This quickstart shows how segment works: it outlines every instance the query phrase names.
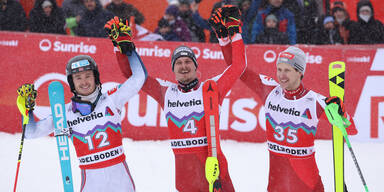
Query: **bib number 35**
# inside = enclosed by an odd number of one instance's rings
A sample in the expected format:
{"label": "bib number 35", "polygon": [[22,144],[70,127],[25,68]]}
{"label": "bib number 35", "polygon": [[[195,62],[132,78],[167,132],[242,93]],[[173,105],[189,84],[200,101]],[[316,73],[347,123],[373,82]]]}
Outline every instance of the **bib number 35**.
{"label": "bib number 35", "polygon": [[[283,141],[286,140],[287,142],[292,144],[297,142],[298,140],[297,133],[297,129],[288,129],[290,128],[285,129],[279,126],[276,126],[275,129],[274,138],[279,141]],[[287,133],[285,137],[284,131],[287,130]]]}

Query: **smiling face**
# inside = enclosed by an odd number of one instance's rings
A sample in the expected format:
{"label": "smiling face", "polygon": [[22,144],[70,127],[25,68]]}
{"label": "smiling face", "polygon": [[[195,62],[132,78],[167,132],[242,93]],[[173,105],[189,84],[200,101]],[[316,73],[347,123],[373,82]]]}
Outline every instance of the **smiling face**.
{"label": "smiling face", "polygon": [[196,69],[196,67],[193,61],[190,57],[179,57],[175,62],[174,66],[174,70],[173,70],[175,74],[176,80],[184,84],[186,84],[197,78]]}
{"label": "smiling face", "polygon": [[72,76],[75,89],[76,92],[81,95],[85,96],[89,95],[94,92],[94,91],[96,87],[94,72],[91,70],[86,70],[88,71],[84,71],[73,74]]}
{"label": "smiling face", "polygon": [[301,82],[301,78],[302,74],[290,65],[286,63],[279,63],[277,66],[277,77],[280,85],[283,89],[288,90],[294,90],[298,88]]}

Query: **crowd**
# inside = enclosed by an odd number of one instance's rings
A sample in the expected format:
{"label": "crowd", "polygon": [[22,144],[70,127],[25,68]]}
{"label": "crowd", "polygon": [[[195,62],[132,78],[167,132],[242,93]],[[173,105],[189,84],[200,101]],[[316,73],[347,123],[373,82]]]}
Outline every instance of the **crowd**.
{"label": "crowd", "polygon": [[[375,16],[374,8],[369,0],[360,0],[357,5],[357,21],[351,20],[348,12],[354,10],[347,10],[342,0],[334,1],[330,6],[329,11],[320,11],[319,0],[231,0],[232,4],[236,4],[241,11],[242,33],[244,43],[249,44],[366,44],[377,44],[384,43],[384,26]],[[106,22],[115,16],[123,18],[133,17],[136,25],[142,25],[145,21],[144,15],[136,8],[125,0],[111,0],[107,1],[95,0],[63,0],[61,8],[55,0],[35,0],[35,5],[27,17],[25,12],[18,0],[0,0],[0,30],[15,31],[26,31],[44,33],[69,34],[78,36],[97,37],[106,37],[103,27]],[[199,13],[199,0],[168,0],[169,4],[153,33],[157,35],[155,40],[197,42],[207,42],[218,43],[217,38],[208,23],[208,18],[203,18]],[[219,0],[213,6],[211,13],[225,4],[226,0]]]}

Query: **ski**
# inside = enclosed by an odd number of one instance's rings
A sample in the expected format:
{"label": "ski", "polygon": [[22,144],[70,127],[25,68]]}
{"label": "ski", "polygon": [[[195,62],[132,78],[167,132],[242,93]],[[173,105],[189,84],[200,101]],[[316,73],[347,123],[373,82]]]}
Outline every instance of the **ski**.
{"label": "ski", "polygon": [[69,132],[66,121],[65,110],[64,89],[62,84],[58,81],[54,81],[50,83],[48,88],[49,98],[53,119],[55,127],[54,131],[54,135],[56,138],[58,150],[61,169],[63,186],[64,186],[64,192],[72,192],[74,191],[73,187],[73,183],[71,167],[69,148],[68,138]]}
{"label": "ski", "polygon": [[[343,135],[339,128],[333,125],[332,128],[333,153],[334,171],[334,182],[335,192],[346,192],[345,188],[344,175],[344,142]],[[329,68],[329,95],[338,97],[342,100],[344,100],[344,96],[345,74],[345,63],[341,61],[335,61],[330,63]]]}
{"label": "ski", "polygon": [[206,161],[205,170],[206,178],[209,184],[209,192],[217,191],[221,191],[221,185],[219,179],[220,170],[219,169],[219,165],[217,157],[217,149],[220,149],[219,128],[219,111],[218,94],[218,90],[216,82],[212,80],[207,80],[203,85],[203,97],[204,111],[206,130],[207,134],[208,148],[208,156]]}

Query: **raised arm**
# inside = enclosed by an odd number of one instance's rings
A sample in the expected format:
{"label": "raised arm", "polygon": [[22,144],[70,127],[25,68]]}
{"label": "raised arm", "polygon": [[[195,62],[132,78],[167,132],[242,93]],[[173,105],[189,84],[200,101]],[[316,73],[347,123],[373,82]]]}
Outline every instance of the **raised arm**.
{"label": "raised arm", "polygon": [[[271,79],[263,75],[260,75],[245,66],[246,64],[245,53],[244,46],[242,40],[233,35],[231,43],[230,38],[223,38],[225,33],[223,30],[218,27],[214,27],[219,40],[219,44],[221,48],[226,64],[231,67],[233,65],[240,70],[243,66],[243,72],[240,77],[240,78],[245,84],[248,87],[253,91],[263,100],[265,99],[268,93],[278,84]],[[227,90],[223,90],[223,93],[226,93]],[[224,72],[226,73],[229,68]],[[230,88],[224,87],[229,90]],[[231,80],[225,80],[230,82]],[[211,24],[214,26],[216,25]],[[215,22],[210,22],[213,23]]]}
{"label": "raised arm", "polygon": [[[114,18],[107,23],[105,27],[113,43],[119,50],[115,52],[119,67],[121,71],[126,78],[131,78],[133,69],[134,70],[133,66],[135,66],[139,63],[144,66],[140,58],[136,52],[134,46],[132,42],[132,38],[119,38],[119,35],[114,34],[120,31],[128,26],[128,21],[123,21],[117,17]],[[142,90],[152,97],[162,106],[164,102],[163,97],[166,89],[160,85],[160,83],[152,77],[151,77],[146,74],[146,80],[142,88]],[[116,26],[117,29],[113,28]],[[132,62],[137,63],[133,64]]]}
{"label": "raised arm", "polygon": [[117,106],[121,107],[133,96],[138,93],[143,86],[147,78],[147,71],[141,59],[138,55],[134,49],[127,54],[128,61],[132,75],[122,84],[119,87],[115,92],[115,93],[110,96],[114,98],[113,100]]}
{"label": "raised arm", "polygon": [[246,66],[245,56],[244,45],[241,35],[241,29],[240,12],[238,8],[230,5],[226,5],[222,8],[216,9],[209,20],[210,24],[214,30],[221,46],[226,47],[226,49],[221,50],[228,52],[223,54],[230,56],[224,59],[232,64],[222,73],[220,77],[217,81],[219,92],[219,102],[221,103],[226,94],[231,88],[236,81],[241,75],[243,73]]}

